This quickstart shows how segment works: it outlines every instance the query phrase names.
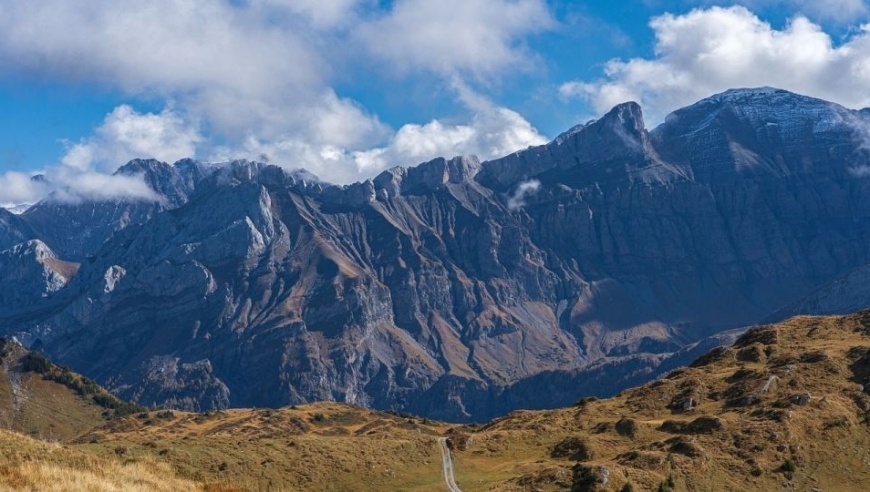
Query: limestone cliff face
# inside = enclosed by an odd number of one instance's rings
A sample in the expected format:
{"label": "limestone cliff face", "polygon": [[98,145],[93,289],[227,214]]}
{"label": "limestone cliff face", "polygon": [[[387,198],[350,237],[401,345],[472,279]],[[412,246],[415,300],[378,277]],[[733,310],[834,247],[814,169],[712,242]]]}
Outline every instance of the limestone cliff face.
{"label": "limestone cliff face", "polygon": [[164,403],[195,409],[235,406],[272,406],[327,399],[423,413],[447,419],[482,419],[517,408],[564,404],[584,393],[608,394],[679,359],[675,352],[708,336],[757,322],[838,277],[870,262],[870,183],[861,170],[870,163],[864,142],[867,115],[817,100],[770,89],[725,92],[671,115],[662,126],[647,132],[637,104],[622,104],[598,121],[572,129],[550,143],[483,164],[472,158],[439,159],[414,167],[392,169],[369,181],[340,188],[271,166],[241,161],[191,179],[177,202],[119,229],[85,261],[75,279],[51,297],[42,317],[16,318],[5,325],[22,340],[39,341],[51,356],[141,404]]}

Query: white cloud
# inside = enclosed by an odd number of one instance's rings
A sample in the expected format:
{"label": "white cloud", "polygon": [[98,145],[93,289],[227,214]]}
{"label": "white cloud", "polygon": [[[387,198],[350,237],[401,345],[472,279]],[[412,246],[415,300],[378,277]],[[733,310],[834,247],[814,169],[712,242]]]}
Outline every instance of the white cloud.
{"label": "white cloud", "polygon": [[546,139],[539,134],[534,127],[519,114],[506,108],[492,106],[476,113],[469,124],[447,125],[438,120],[434,120],[424,125],[410,124],[403,126],[385,147],[355,153],[353,157],[360,174],[368,174],[398,165],[412,165],[441,156],[451,157],[459,155],[475,155],[484,160],[496,158],[527,147],[545,143]]}
{"label": "white cloud", "polygon": [[859,165],[848,169],[849,173],[856,177],[863,178],[870,176],[870,166],[863,165]]}
{"label": "white cloud", "polygon": [[51,184],[50,189],[54,192],[53,199],[65,202],[77,202],[81,200],[94,200],[99,201],[117,199],[155,201],[159,199],[155,192],[148,186],[140,176],[130,176],[112,175],[91,171],[72,171],[63,167],[58,167],[47,172],[47,177]]}
{"label": "white cloud", "polygon": [[357,10],[362,0],[255,0],[255,3],[265,8],[279,11],[283,9],[306,18],[311,23],[318,28],[346,27],[352,21],[357,19]]}
{"label": "white cloud", "polygon": [[451,86],[458,98],[471,114],[470,121],[464,124],[447,124],[437,119],[425,124],[406,124],[395,133],[386,146],[364,151],[354,152],[352,157],[361,176],[399,165],[412,165],[439,157],[451,157],[459,155],[475,155],[483,160],[494,159],[531,146],[542,145],[547,141],[533,126],[518,113],[507,108],[497,106],[491,101],[468,87],[457,75],[451,78]]}
{"label": "white cloud", "polygon": [[114,84],[135,93],[145,90],[179,90],[228,89],[241,94],[277,91],[286,86],[304,86],[319,82],[321,74],[318,58],[302,35],[271,25],[258,9],[233,6],[230,2],[205,0],[154,0],[147,2],[116,2],[109,0],[49,0],[37,3],[3,0],[0,4],[0,51],[6,63],[40,72]]}
{"label": "white cloud", "polygon": [[537,180],[532,180],[520,183],[515,192],[508,200],[508,206],[509,210],[514,211],[521,209],[526,205],[526,198],[535,194],[538,192],[541,186],[541,182]]}
{"label": "white cloud", "polygon": [[88,170],[80,170],[63,166],[57,166],[44,171],[45,180],[33,180],[29,173],[9,172],[0,174],[0,206],[4,207],[36,203],[52,193],[55,200],[66,202],[75,202],[85,199],[98,201],[116,199],[153,201],[159,198],[139,176],[115,176]]}
{"label": "white cloud", "polygon": [[493,73],[508,67],[521,67],[533,58],[521,42],[526,36],[552,28],[555,23],[544,0],[440,0],[397,0],[389,12],[375,21],[364,24],[357,30],[357,36],[378,56],[391,62],[402,69],[419,69],[448,74],[467,73],[481,76]]}
{"label": "white cloud", "polygon": [[32,180],[30,174],[17,172],[8,172],[0,175],[0,203],[3,207],[22,204],[31,204],[36,202],[46,194],[48,189],[44,183]]}
{"label": "white cloud", "polygon": [[[304,26],[303,17],[294,23],[273,22],[272,14],[277,6],[268,9],[260,1],[235,5],[223,0],[154,0],[146,2],[117,2],[109,0],[50,0],[39,2],[0,1],[0,62],[6,70],[16,69],[55,79],[97,83],[118,88],[130,94],[177,98],[188,110],[201,114],[219,132],[229,134],[254,125],[267,126],[288,120],[277,116],[299,106],[322,91],[329,68],[322,55],[317,52],[318,36]],[[234,113],[228,114],[222,105],[233,100]]]}
{"label": "white cloud", "polygon": [[546,139],[540,135],[530,123],[517,113],[505,108],[493,106],[484,111],[475,113],[468,124],[446,124],[436,119],[426,124],[408,124],[399,129],[389,140],[386,146],[362,150],[354,150],[321,142],[317,144],[293,138],[265,141],[250,136],[241,149],[222,149],[211,158],[218,161],[240,156],[255,160],[267,155],[269,161],[290,168],[304,168],[328,181],[339,183],[347,183],[371,177],[386,169],[399,165],[414,165],[440,156],[475,155],[483,159],[496,158],[527,147],[545,143]]}
{"label": "white cloud", "polygon": [[108,114],[92,135],[74,144],[69,143],[66,154],[62,157],[59,164],[42,171],[46,180],[34,181],[28,173],[10,172],[0,175],[0,203],[15,204],[34,203],[54,192],[54,199],[62,201],[78,201],[83,199],[104,200],[121,198],[139,200],[157,200],[157,196],[139,176],[115,176],[110,173],[133,158],[153,158],[168,162],[195,155],[197,145],[202,139],[195,126],[188,123],[179,115],[170,109],[166,109],[159,113],[139,113],[127,105],[121,105]]}
{"label": "white cloud", "polygon": [[[526,37],[555,25],[544,0],[446,0],[442,2],[401,0],[388,4],[371,0],[154,0],[146,2],[118,2],[110,0],[47,0],[39,2],[0,0],[0,64],[7,70],[62,82],[75,81],[118,89],[131,96],[173,101],[173,109],[157,114],[137,114],[129,105],[116,108],[90,137],[70,145],[62,165],[82,172],[98,169],[107,170],[132,157],[152,156],[168,161],[196,152],[204,157],[258,157],[261,153],[288,167],[309,167],[329,180],[342,182],[363,177],[380,166],[432,154],[411,142],[414,127],[437,141],[428,147],[452,152],[470,150],[486,155],[539,141],[535,131],[517,113],[474,110],[478,117],[466,125],[412,125],[395,132],[355,101],[339,96],[332,86],[349,69],[381,70],[387,75],[398,66],[435,72],[440,82],[450,87],[455,76],[496,76],[506,69],[520,67],[533,57],[525,44]],[[385,152],[377,164],[361,166],[357,157],[392,144],[407,146],[400,152]],[[451,143],[466,127],[474,129],[474,136]],[[512,132],[502,136],[493,134],[501,127]],[[389,77],[391,83],[401,85],[400,78]],[[396,85],[383,90],[404,90]]]}
{"label": "white cloud", "polygon": [[66,154],[61,160],[62,165],[80,171],[85,171],[96,168],[112,171],[134,158],[153,158],[166,162],[174,162],[182,158],[195,156],[197,144],[203,140],[195,125],[189,123],[172,109],[165,109],[160,113],[138,113],[128,105],[120,105],[108,114],[101,125],[95,130],[93,135],[69,146]]}
{"label": "white cloud", "polygon": [[720,8],[713,7],[678,16],[667,14],[653,19],[650,24],[656,34],[655,57],[649,59],[613,60],[607,63],[604,78],[596,81],[576,81],[561,85],[560,92],[565,97],[580,97],[591,102],[597,111],[604,112],[617,103],[633,100],[642,104],[651,121],[658,121],[668,112],[714,93],[738,87],[773,86],[837,102],[850,107],[858,108],[870,105],[870,39],[870,24],[837,47],[829,36],[817,25],[800,16],[793,19],[784,30],[776,30],[743,7]]}

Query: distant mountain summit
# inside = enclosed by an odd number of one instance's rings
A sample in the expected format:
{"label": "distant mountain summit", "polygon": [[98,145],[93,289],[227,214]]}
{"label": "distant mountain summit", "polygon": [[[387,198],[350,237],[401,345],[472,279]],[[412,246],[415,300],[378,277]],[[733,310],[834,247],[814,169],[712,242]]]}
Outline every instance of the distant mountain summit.
{"label": "distant mountain summit", "polygon": [[116,175],[141,178],[155,193],[156,200],[131,200],[122,198],[98,201],[77,199],[73,200],[53,195],[31,207],[21,217],[36,231],[38,235],[60,255],[71,260],[80,261],[93,254],[116,232],[128,226],[144,223],[157,213],[179,207],[186,202],[198,182],[211,172],[211,167],[189,160],[184,160],[172,165],[154,160],[142,160],[136,159],[116,170]]}
{"label": "distant mountain summit", "polygon": [[141,176],[162,199],[155,202],[40,203],[0,230],[7,242],[39,238],[60,258],[82,263],[75,277],[49,297],[35,296],[25,311],[9,314],[0,325],[26,342],[38,341],[48,354],[140,404],[166,403],[187,409],[284,405],[316,400],[337,400],[383,409],[396,409],[452,420],[483,420],[516,408],[559,406],[588,393],[609,394],[691,356],[682,348],[729,330],[752,325],[870,261],[870,182],[862,171],[870,162],[864,136],[869,114],[780,90],[766,88],[729,91],[672,113],[661,126],[647,131],[638,104],[621,104],[597,121],[575,127],[548,144],[482,163],[474,158],[437,159],[414,167],[392,169],[368,181],[345,186],[325,184],[311,175],[244,160],[213,167],[186,160],[174,165],[135,160],[118,172]]}

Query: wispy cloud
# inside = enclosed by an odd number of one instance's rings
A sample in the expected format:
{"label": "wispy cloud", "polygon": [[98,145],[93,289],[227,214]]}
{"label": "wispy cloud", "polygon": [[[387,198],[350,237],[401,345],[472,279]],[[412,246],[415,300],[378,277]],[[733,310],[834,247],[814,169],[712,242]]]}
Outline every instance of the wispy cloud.
{"label": "wispy cloud", "polygon": [[13,206],[21,204],[33,204],[48,193],[50,189],[45,183],[33,180],[31,174],[19,172],[8,172],[0,175],[0,206]]}
{"label": "wispy cloud", "polygon": [[142,200],[157,200],[157,196],[139,176],[115,176],[111,173],[121,165],[135,158],[153,158],[166,162],[172,162],[195,154],[196,146],[202,139],[195,124],[189,123],[172,110],[166,109],[160,113],[138,113],[129,106],[123,105],[114,109],[94,131],[91,135],[75,143],[67,142],[67,149],[59,164],[40,171],[45,179],[33,180],[32,173],[10,172],[0,175],[0,203],[9,204],[34,203],[52,194],[53,199],[64,201],[125,199]]}
{"label": "wispy cloud", "polygon": [[526,199],[531,196],[535,195],[539,191],[541,186],[541,182],[537,180],[529,180],[519,184],[513,195],[508,199],[508,208],[512,211],[518,210],[526,206]]}
{"label": "wispy cloud", "polygon": [[160,198],[144,181],[141,176],[110,175],[102,173],[89,171],[72,173],[56,172],[50,173],[49,188],[54,192],[51,196],[53,200],[65,202],[79,202],[83,200],[101,201],[118,199],[131,200],[156,201]]}
{"label": "wispy cloud", "polygon": [[58,166],[44,171],[45,179],[37,180],[33,179],[31,173],[9,172],[0,175],[0,207],[12,207],[24,204],[32,204],[48,197],[61,202],[79,202],[83,200],[91,200],[100,201],[117,199],[154,201],[159,199],[155,192],[145,183],[141,176],[117,176],[88,170],[82,171],[62,166]]}

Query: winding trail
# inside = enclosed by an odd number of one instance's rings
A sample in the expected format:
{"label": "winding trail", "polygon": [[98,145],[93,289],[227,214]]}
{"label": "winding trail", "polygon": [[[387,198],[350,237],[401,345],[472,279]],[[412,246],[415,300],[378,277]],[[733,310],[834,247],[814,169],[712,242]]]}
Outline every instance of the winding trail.
{"label": "winding trail", "polygon": [[446,438],[440,438],[438,441],[441,449],[443,469],[443,477],[449,491],[452,492],[462,492],[456,483],[454,473],[453,464],[450,451],[447,442]]}

